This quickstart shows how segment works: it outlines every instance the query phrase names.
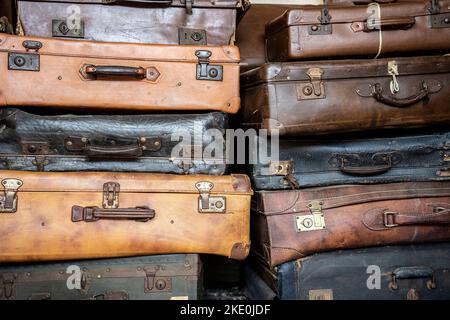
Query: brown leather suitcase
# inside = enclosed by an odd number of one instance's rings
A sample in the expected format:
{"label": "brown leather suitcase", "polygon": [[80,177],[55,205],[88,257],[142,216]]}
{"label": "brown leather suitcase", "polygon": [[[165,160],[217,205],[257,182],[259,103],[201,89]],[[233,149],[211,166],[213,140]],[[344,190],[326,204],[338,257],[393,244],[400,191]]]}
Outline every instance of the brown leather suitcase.
{"label": "brown leather suitcase", "polygon": [[231,113],[237,112],[240,106],[239,87],[239,49],[234,46],[190,46],[117,43],[23,37],[4,34],[0,34],[0,55],[2,86],[0,94],[0,105],[19,106],[80,108],[147,110],[216,110]]}
{"label": "brown leather suitcase", "polygon": [[270,132],[277,129],[279,134],[288,136],[326,134],[330,133],[412,127],[421,127],[449,123],[450,119],[449,99],[450,95],[450,56],[430,56],[424,57],[372,59],[368,60],[345,60],[281,63],[265,64],[260,68],[242,74],[242,122],[244,126],[266,129]]}
{"label": "brown leather suitcase", "polygon": [[264,255],[270,265],[273,266],[304,257],[314,253],[339,249],[360,248],[385,245],[448,241],[450,237],[450,182],[420,182],[414,183],[380,184],[376,185],[354,185],[307,189],[299,191],[258,191],[252,207],[252,238],[256,251]]}
{"label": "brown leather suitcase", "polygon": [[216,176],[199,175],[187,176],[157,174],[121,173],[37,173],[13,171],[0,171],[1,190],[0,197],[0,262],[12,262],[66,260],[134,256],[158,254],[198,253],[217,254],[240,260],[245,259],[249,251],[249,225],[251,188],[248,177],[244,175]]}
{"label": "brown leather suitcase", "polygon": [[419,1],[364,5],[342,4],[319,6],[306,6],[301,9],[290,10],[268,24],[266,29],[267,47],[267,53],[269,61],[288,61],[304,59],[359,57],[377,57],[385,55],[406,55],[428,52],[450,52],[450,0],[445,0]]}
{"label": "brown leather suitcase", "polygon": [[120,1],[111,0],[17,0],[19,18],[25,35],[29,36],[52,37],[101,41],[193,45],[224,45],[233,44],[235,35],[237,10],[242,10],[241,0],[155,0],[151,1],[133,0]]}

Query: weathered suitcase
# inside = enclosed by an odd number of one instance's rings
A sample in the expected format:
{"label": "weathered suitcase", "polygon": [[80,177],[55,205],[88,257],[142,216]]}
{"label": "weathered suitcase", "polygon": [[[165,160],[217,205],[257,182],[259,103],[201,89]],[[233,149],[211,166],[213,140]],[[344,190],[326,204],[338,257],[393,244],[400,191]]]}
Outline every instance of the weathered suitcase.
{"label": "weathered suitcase", "polygon": [[3,80],[0,95],[0,105],[43,107],[60,107],[84,109],[92,108],[103,109],[166,110],[213,110],[236,113],[240,105],[239,82],[239,49],[231,45],[222,47],[135,44],[66,40],[47,38],[32,38],[0,34],[0,62],[4,66],[0,74]]}
{"label": "weathered suitcase", "polygon": [[18,171],[0,171],[0,180],[5,193],[0,197],[0,262],[24,262],[102,258],[162,254],[199,253],[223,255],[238,260],[246,259],[249,249],[249,225],[251,189],[249,179],[244,175],[217,176],[199,175],[180,176],[175,175],[132,173],[42,173]]}
{"label": "weathered suitcase", "polygon": [[[0,109],[0,126],[4,126],[0,133],[0,170],[52,171],[102,171],[153,172],[187,174],[205,174],[220,175],[226,171],[224,144],[215,157],[195,157],[195,148],[201,148],[202,152],[209,145],[216,143],[208,133],[213,130],[224,135],[227,124],[227,115],[219,112],[200,114],[163,114],[141,115],[39,115],[12,108]],[[188,136],[191,140],[191,147],[183,146],[184,153],[175,158],[174,151],[177,145],[188,143],[181,138]],[[194,141],[196,135],[200,136],[199,142]]]}
{"label": "weathered suitcase", "polygon": [[255,268],[277,293],[278,298],[284,300],[444,300],[450,299],[450,244],[446,243],[430,244],[380,247],[337,251],[317,254],[294,261],[288,262],[272,269],[262,264]]}
{"label": "weathered suitcase", "polygon": [[278,132],[281,135],[310,135],[392,128],[420,127],[450,122],[450,56],[431,56],[427,57],[401,58],[373,60],[344,60],[313,62],[283,63],[267,64],[258,69],[244,73],[242,77],[243,88],[242,99],[242,119],[244,125]]}
{"label": "weathered suitcase", "polygon": [[289,10],[281,16],[269,23],[266,28],[267,54],[269,61],[289,61],[301,59],[307,59],[347,57],[377,57],[385,55],[408,55],[427,52],[440,52],[447,53],[450,49],[450,0],[431,0],[368,5],[341,4],[325,6],[306,6],[301,9]]}
{"label": "weathered suitcase", "polygon": [[274,190],[347,184],[368,184],[419,181],[437,181],[450,180],[450,133],[415,134],[406,136],[395,135],[360,138],[353,135],[342,137],[332,137],[321,140],[279,139],[279,161],[261,161],[253,166],[250,175],[254,189],[259,190]]}
{"label": "weathered suitcase", "polygon": [[355,185],[305,189],[300,191],[263,191],[257,192],[252,208],[252,239],[256,250],[262,254],[271,266],[277,265],[315,253],[332,250],[398,244],[411,244],[425,242],[441,242],[450,240],[450,182],[420,182],[414,183],[380,184],[376,185]]}
{"label": "weathered suitcase", "polygon": [[92,260],[37,264],[7,265],[0,265],[0,300],[156,300],[185,299],[196,300],[202,297],[202,266],[197,254],[180,254],[178,255],[160,255],[131,258]]}
{"label": "weathered suitcase", "polygon": [[203,45],[224,45],[233,44],[236,26],[236,12],[242,8],[241,0],[195,0],[191,1],[179,0],[140,1],[132,0],[123,1],[85,0],[17,0],[18,13],[25,35],[29,36],[50,37],[59,37],[100,41],[164,44]]}

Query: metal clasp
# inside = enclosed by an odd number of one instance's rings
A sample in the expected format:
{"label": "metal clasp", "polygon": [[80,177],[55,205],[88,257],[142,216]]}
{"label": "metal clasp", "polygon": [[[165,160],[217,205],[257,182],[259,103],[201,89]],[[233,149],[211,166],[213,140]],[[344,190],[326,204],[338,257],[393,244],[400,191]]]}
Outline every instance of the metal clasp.
{"label": "metal clasp", "polygon": [[326,226],[322,209],[323,202],[319,201],[313,201],[308,204],[308,207],[311,213],[310,215],[296,216],[296,223],[297,231],[299,232],[319,230],[325,229]]}
{"label": "metal clasp", "polygon": [[195,54],[198,59],[197,71],[196,80],[200,80],[223,81],[223,66],[215,65],[210,65],[210,59],[212,52],[208,50],[197,50]]}
{"label": "metal clasp", "polygon": [[104,184],[103,189],[103,207],[106,209],[115,209],[119,208],[119,202],[120,184],[113,182],[109,182]]}
{"label": "metal clasp", "polygon": [[196,183],[196,187],[199,191],[200,195],[198,199],[198,213],[226,213],[226,201],[225,197],[217,196],[211,196],[210,193],[214,186],[214,184],[210,182],[204,181]]}
{"label": "metal clasp", "polygon": [[323,70],[319,68],[311,68],[306,72],[309,77],[313,88],[313,92],[315,96],[320,97],[323,93],[323,86],[321,78],[323,74]]}
{"label": "metal clasp", "polygon": [[325,7],[321,9],[321,14],[317,19],[319,20],[320,24],[320,25],[314,24],[316,25],[310,25],[308,28],[308,33],[311,35],[322,35],[331,34],[332,32],[332,24],[330,24],[332,17],[329,13],[329,9]]}
{"label": "metal clasp", "polygon": [[14,213],[17,211],[18,201],[17,193],[19,189],[23,184],[22,180],[14,179],[4,179],[1,183],[4,189],[5,195],[0,197],[0,213]]}
{"label": "metal clasp", "polygon": [[390,89],[393,94],[395,94],[399,92],[400,90],[399,84],[396,77],[399,75],[397,62],[395,61],[389,61],[388,64],[388,74],[392,76],[392,79],[390,83]]}
{"label": "metal clasp", "polygon": [[[391,212],[387,211],[383,213],[384,217],[384,226],[387,228],[391,228],[396,227],[399,225],[395,223],[395,216],[399,213],[395,212]],[[391,220],[392,222],[392,223],[390,222]]]}
{"label": "metal clasp", "polygon": [[[3,275],[2,273],[3,283],[3,295],[4,299],[9,299],[13,297],[14,293],[14,284],[16,277],[16,275],[11,273],[4,273]],[[1,298],[1,294],[0,296]]]}

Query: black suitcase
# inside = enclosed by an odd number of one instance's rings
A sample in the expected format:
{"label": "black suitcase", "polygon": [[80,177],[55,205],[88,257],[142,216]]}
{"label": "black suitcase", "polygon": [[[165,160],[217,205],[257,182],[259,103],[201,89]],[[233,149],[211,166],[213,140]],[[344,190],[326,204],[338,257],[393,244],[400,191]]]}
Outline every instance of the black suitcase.
{"label": "black suitcase", "polygon": [[257,164],[253,165],[251,174],[254,190],[269,190],[349,184],[365,184],[428,181],[441,181],[450,179],[450,133],[428,133],[403,136],[393,136],[357,138],[353,136],[339,137],[332,137],[328,139],[304,140],[285,139],[280,141],[279,148],[279,161],[265,161],[259,160]]}
{"label": "black suitcase", "polygon": [[[194,147],[202,150],[213,141],[212,136],[208,135],[208,128],[224,134],[227,126],[227,115],[218,112],[201,114],[104,115],[39,115],[26,112],[22,110],[12,108],[0,110],[0,170],[52,171],[104,171],[147,172],[220,175],[225,173],[226,167],[223,157],[218,159],[220,152],[213,158],[194,158]],[[184,154],[173,154],[174,150],[180,150],[180,143],[188,143]],[[202,136],[195,141],[194,134]],[[192,145],[184,139],[191,139]],[[223,148],[225,144],[216,144]],[[192,144],[197,141],[197,145]]]}
{"label": "black suitcase", "polygon": [[197,254],[179,254],[177,255],[160,255],[129,258],[93,260],[58,263],[16,265],[0,265],[0,300],[156,300],[183,299],[196,300],[202,297],[202,266]]}
{"label": "black suitcase", "polygon": [[254,260],[254,268],[276,293],[279,299],[286,300],[413,300],[421,299],[426,300],[450,300],[450,243],[437,244],[382,247],[365,249],[338,251],[317,254],[305,258],[280,265],[273,270],[268,269],[259,259]]}

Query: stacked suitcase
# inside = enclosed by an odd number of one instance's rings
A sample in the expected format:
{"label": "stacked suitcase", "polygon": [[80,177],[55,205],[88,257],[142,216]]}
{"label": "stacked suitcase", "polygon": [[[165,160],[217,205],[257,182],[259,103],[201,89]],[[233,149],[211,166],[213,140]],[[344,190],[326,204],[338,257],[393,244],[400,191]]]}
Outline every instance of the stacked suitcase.
{"label": "stacked suitcase", "polygon": [[[450,55],[450,14],[448,1],[365,2],[293,7],[273,17],[281,8],[268,6],[258,9],[273,20],[268,21],[258,47],[241,52],[250,69],[241,75],[242,93],[241,127],[268,130],[268,143],[279,140],[279,157],[274,157],[278,150],[273,148],[271,158],[262,159],[249,168],[255,195],[252,204],[252,256],[248,279],[257,297],[292,299],[448,299],[449,295],[450,187],[450,134],[447,127],[450,122]],[[257,49],[266,48],[265,56]],[[266,284],[275,292],[269,293]]]}
{"label": "stacked suitcase", "polygon": [[[17,35],[0,33],[0,55],[3,62],[0,119],[0,180],[3,188],[0,197],[0,299],[195,299],[203,297],[201,254],[214,254],[238,260],[244,260],[249,252],[249,223],[251,187],[247,176],[229,173],[223,157],[210,157],[203,151],[214,142],[214,136],[223,137],[228,124],[227,114],[236,113],[240,106],[239,83],[239,50],[233,45],[237,12],[243,5],[236,0],[121,2],[96,0],[40,1],[18,0],[17,5]],[[215,150],[223,152],[224,144],[215,143]]]}

